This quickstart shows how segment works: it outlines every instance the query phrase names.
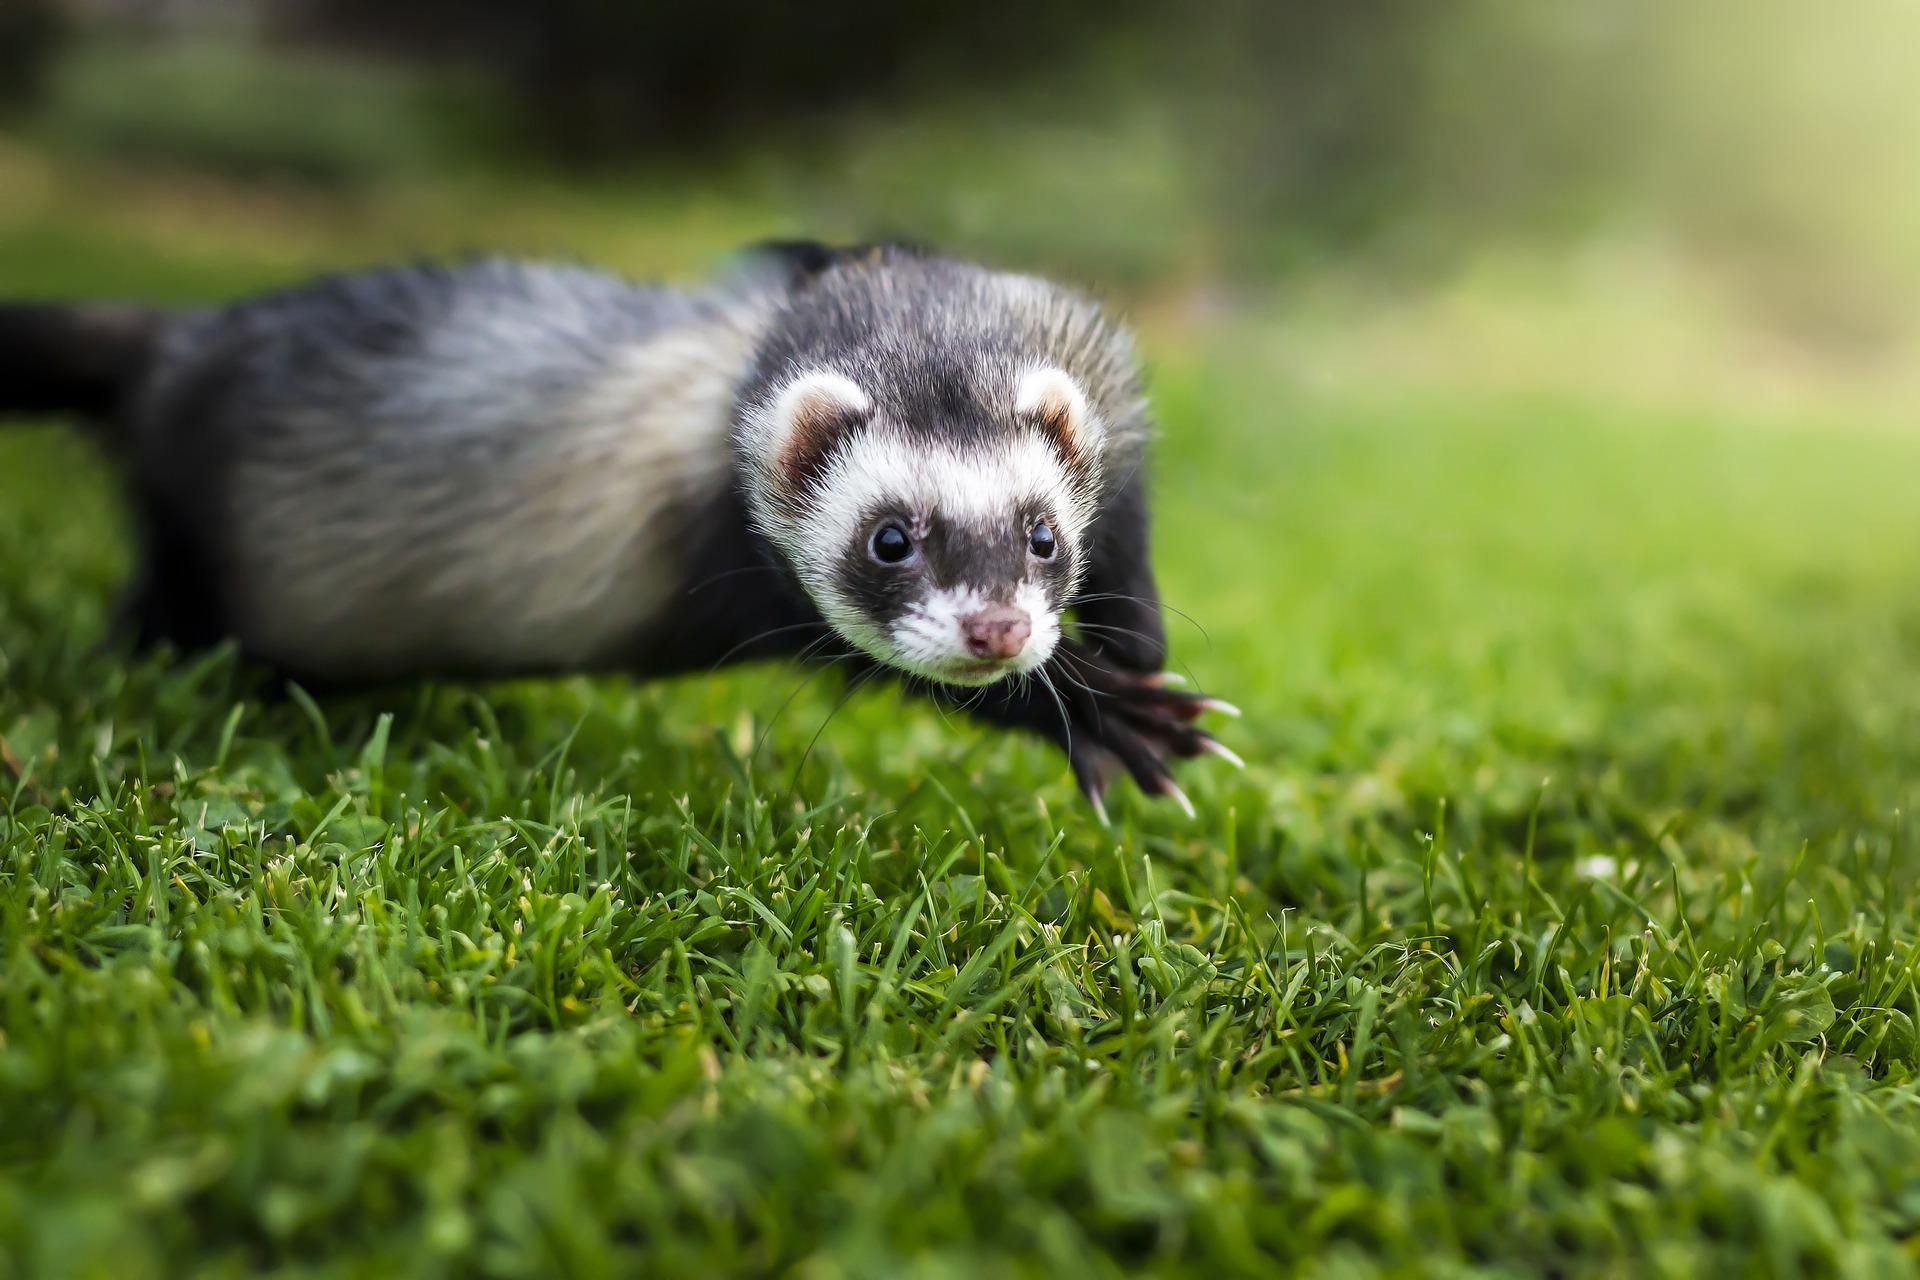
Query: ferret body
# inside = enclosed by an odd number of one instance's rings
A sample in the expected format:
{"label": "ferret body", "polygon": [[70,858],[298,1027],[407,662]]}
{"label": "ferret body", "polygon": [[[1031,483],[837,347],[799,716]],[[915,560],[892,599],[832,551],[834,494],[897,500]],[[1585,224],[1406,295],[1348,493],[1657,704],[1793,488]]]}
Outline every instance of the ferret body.
{"label": "ferret body", "polygon": [[851,659],[923,678],[927,689],[1000,724],[1030,728],[1059,742],[1094,802],[1118,772],[1185,803],[1166,766],[1172,756],[1228,752],[1192,722],[1215,702],[1165,687],[1163,625],[1149,560],[1142,474],[1148,422],[1130,341],[1092,302],[1050,283],[893,246],[842,250],[800,243],[762,249],[745,270],[697,292],[644,285],[578,267],[498,260],[348,273],[230,306],[175,312],[111,305],[0,305],[0,413],[76,413],[97,425],[133,499],[142,557],[125,614],[137,642],[200,646],[232,636],[246,655],[308,682],[357,683],[436,673],[495,675],[614,669],[651,677],[775,655]]}

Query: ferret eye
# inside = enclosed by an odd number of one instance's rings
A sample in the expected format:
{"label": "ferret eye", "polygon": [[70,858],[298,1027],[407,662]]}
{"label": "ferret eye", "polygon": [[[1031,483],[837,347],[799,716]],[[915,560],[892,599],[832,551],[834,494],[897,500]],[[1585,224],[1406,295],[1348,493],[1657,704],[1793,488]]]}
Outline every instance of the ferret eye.
{"label": "ferret eye", "polygon": [[1051,559],[1055,552],[1056,544],[1054,533],[1045,521],[1035,524],[1030,534],[1030,549],[1035,556],[1041,559]]}
{"label": "ferret eye", "polygon": [[910,537],[899,525],[890,523],[883,526],[873,534],[870,545],[872,554],[876,560],[886,564],[897,564],[907,559],[913,553],[913,545]]}

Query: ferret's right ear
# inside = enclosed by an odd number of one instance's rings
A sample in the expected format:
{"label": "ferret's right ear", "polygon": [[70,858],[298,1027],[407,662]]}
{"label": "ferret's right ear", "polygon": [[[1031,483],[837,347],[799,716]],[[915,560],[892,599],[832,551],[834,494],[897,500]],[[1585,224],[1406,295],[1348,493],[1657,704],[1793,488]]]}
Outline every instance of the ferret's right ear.
{"label": "ferret's right ear", "polygon": [[873,409],[871,399],[849,378],[833,371],[806,371],[784,387],[774,401],[766,419],[772,435],[770,453],[779,482],[790,491],[798,491],[819,477],[825,470],[835,447],[853,430],[870,419]]}

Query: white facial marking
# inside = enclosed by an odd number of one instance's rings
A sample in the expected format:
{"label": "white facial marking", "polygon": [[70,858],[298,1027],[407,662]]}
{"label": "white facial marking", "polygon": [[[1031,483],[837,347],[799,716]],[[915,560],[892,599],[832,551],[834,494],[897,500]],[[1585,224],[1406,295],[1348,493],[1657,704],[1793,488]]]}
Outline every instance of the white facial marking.
{"label": "white facial marking", "polygon": [[1021,656],[999,669],[983,669],[966,648],[958,618],[991,602],[974,592],[932,593],[889,628],[873,625],[841,589],[835,570],[845,548],[864,544],[874,511],[899,510],[915,523],[931,516],[978,525],[1013,524],[1023,509],[1035,505],[1051,512],[1056,535],[1069,547],[1079,546],[1093,513],[1069,477],[1057,451],[1035,433],[1024,433],[988,445],[962,448],[908,441],[886,432],[865,431],[844,448],[805,499],[806,513],[790,527],[798,552],[791,557],[808,591],[834,628],[875,657],[914,672],[952,683],[986,684],[1003,675],[1032,669],[1050,656],[1059,634],[1059,619],[1036,584],[1026,583],[1033,636]]}
{"label": "white facial marking", "polygon": [[1082,501],[1057,453],[1035,434],[1027,433],[982,445],[962,447],[905,440],[889,433],[869,431],[858,436],[842,450],[809,497],[816,506],[807,518],[810,533],[832,542],[852,535],[876,508],[894,506],[916,516],[934,516],[981,525],[1014,520],[1022,503],[1037,502],[1058,513],[1057,531],[1076,541],[1092,519],[1091,505]]}
{"label": "white facial marking", "polygon": [[879,656],[905,670],[950,684],[983,686],[1009,675],[1020,675],[1036,669],[1050,658],[1060,637],[1060,620],[1047,601],[1045,591],[1036,581],[1023,581],[1014,589],[1013,604],[1027,614],[1031,630],[1027,643],[1016,657],[995,663],[983,662],[969,649],[963,628],[964,620],[993,603],[976,587],[931,590],[926,598],[906,611],[885,634],[892,651]]}
{"label": "white facial marking", "polygon": [[1051,656],[1060,638],[1061,631],[1059,614],[1049,604],[1045,590],[1037,581],[1029,579],[1020,583],[1015,591],[1014,602],[1016,606],[1026,611],[1031,621],[1032,629],[1026,649],[1022,656],[1022,671],[1038,666]]}
{"label": "white facial marking", "polygon": [[961,627],[962,618],[985,607],[988,602],[983,595],[971,588],[964,587],[952,590],[934,590],[893,623],[887,635],[893,650],[889,660],[909,671],[936,679],[954,682],[951,673],[954,667],[969,657]]}
{"label": "white facial marking", "polygon": [[[976,583],[950,589],[929,587],[889,624],[875,621],[842,589],[840,568],[849,554],[864,554],[877,516],[897,517],[917,543],[934,521],[998,529],[1025,542],[1027,512],[1043,511],[1062,547],[1077,552],[1092,521],[1098,456],[1072,471],[1059,443],[1034,416],[1065,413],[1083,448],[1098,439],[1099,424],[1076,383],[1059,369],[1041,367],[1022,376],[1013,408],[1032,425],[983,441],[951,442],[908,437],[893,424],[875,419],[872,401],[851,379],[830,371],[801,372],[767,406],[744,420],[740,439],[769,485],[748,491],[755,526],[783,551],[813,601],[838,633],[870,655],[898,668],[947,683],[978,685],[1033,670],[1052,657],[1062,628],[1034,563],[1018,582]],[[824,407],[854,424],[821,458],[822,467],[795,491],[781,492],[781,459],[805,415]],[[999,663],[982,662],[968,648],[961,619],[994,604],[1015,604],[1027,613],[1032,632],[1019,655]],[[1071,561],[1076,578],[1084,561],[1076,553]],[[1074,582],[1067,582],[1060,598],[1071,598]]]}

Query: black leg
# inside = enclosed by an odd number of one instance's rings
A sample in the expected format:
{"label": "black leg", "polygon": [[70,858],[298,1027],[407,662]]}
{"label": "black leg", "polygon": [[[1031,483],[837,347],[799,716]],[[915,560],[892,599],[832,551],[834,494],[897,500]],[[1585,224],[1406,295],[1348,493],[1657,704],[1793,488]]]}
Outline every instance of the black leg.
{"label": "black leg", "polygon": [[1089,562],[1073,612],[1083,629],[1082,641],[1091,653],[1119,666],[1141,673],[1161,670],[1167,651],[1161,605],[1150,559],[1149,519],[1142,476],[1137,466],[1109,494],[1089,538]]}
{"label": "black leg", "polygon": [[139,567],[121,602],[115,624],[116,638],[142,650],[166,642],[182,650],[209,648],[227,637],[228,620],[223,604],[217,571],[188,524],[151,502],[143,509],[139,523]]}

